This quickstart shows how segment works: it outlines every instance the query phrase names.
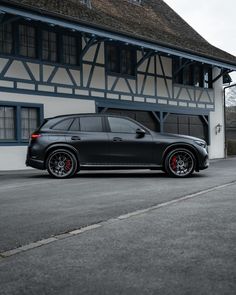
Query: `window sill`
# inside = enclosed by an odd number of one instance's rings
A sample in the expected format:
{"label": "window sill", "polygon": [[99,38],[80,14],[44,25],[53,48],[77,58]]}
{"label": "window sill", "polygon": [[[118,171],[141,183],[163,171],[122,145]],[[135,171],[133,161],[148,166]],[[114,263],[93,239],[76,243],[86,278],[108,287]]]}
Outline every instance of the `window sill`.
{"label": "window sill", "polygon": [[31,63],[47,65],[61,67],[75,69],[79,70],[80,68],[80,64],[76,65],[66,64],[67,63],[53,62],[49,61],[38,58],[34,58],[26,57],[21,55],[5,54],[0,52],[0,57],[14,59],[25,62],[29,62]]}
{"label": "window sill", "polygon": [[28,146],[28,142],[24,142],[12,141],[0,141],[0,147],[3,146]]}
{"label": "window sill", "polygon": [[209,88],[197,86],[183,84],[175,83],[173,83],[173,86],[179,87],[183,87],[192,89],[205,90],[213,90],[213,88]]}

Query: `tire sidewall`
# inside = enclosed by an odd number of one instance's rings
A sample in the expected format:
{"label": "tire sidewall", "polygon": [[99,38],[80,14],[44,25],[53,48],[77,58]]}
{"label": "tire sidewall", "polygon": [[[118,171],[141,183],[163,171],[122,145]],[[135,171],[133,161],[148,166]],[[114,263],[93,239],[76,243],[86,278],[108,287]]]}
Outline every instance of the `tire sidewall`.
{"label": "tire sidewall", "polygon": [[[62,179],[73,177],[77,172],[79,169],[78,161],[75,156],[74,153],[66,149],[58,149],[54,150],[50,153],[49,154],[46,161],[46,168],[48,172],[50,175],[51,176],[55,178]],[[65,176],[60,176],[53,174],[49,167],[49,163],[50,159],[57,153],[66,153],[70,156],[72,160],[72,164],[73,168],[69,174]]]}
{"label": "tire sidewall", "polygon": [[[195,170],[196,164],[196,158],[192,152],[189,149],[185,148],[177,148],[175,149],[174,149],[169,152],[168,153],[165,159],[164,169],[167,173],[170,176],[176,178],[186,178],[191,176]],[[169,166],[169,163],[170,159],[175,152],[187,152],[191,157],[193,161],[193,165],[192,169],[187,173],[189,174],[183,175],[177,175],[174,173],[172,171]]]}

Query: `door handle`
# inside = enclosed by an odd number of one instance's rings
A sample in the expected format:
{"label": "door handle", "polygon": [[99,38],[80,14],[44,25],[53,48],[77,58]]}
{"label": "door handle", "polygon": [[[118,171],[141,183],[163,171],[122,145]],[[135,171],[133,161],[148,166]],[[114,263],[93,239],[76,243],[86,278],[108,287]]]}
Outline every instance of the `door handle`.
{"label": "door handle", "polygon": [[78,136],[73,136],[72,135],[71,140],[80,140],[82,139]]}
{"label": "door handle", "polygon": [[114,137],[113,140],[115,142],[121,142],[122,140],[122,138],[118,137]]}

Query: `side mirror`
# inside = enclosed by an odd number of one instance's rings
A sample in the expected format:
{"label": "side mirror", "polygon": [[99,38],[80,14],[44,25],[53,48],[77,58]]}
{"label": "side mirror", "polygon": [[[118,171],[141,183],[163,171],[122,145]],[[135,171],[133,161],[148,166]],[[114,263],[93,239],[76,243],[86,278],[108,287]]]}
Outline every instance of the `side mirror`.
{"label": "side mirror", "polygon": [[146,133],[144,129],[138,128],[136,130],[136,134],[140,137],[144,137]]}

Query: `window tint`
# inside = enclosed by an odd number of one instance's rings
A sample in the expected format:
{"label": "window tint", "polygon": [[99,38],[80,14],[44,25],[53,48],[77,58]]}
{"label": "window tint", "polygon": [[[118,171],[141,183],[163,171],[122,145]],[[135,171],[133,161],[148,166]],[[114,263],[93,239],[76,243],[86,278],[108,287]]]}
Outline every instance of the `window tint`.
{"label": "window tint", "polygon": [[69,128],[73,120],[73,118],[69,119],[67,119],[62,121],[55,125],[54,125],[52,129],[57,130],[62,130],[67,131]]}
{"label": "window tint", "polygon": [[70,128],[70,131],[80,131],[80,125],[79,118],[76,118],[73,122]]}
{"label": "window tint", "polygon": [[121,118],[112,117],[108,117],[108,119],[110,127],[111,132],[131,133],[136,133],[137,128],[141,128],[138,125],[128,120]]}
{"label": "window tint", "polygon": [[80,130],[83,131],[97,132],[101,132],[103,131],[102,124],[102,118],[100,117],[81,117],[80,120]]}

